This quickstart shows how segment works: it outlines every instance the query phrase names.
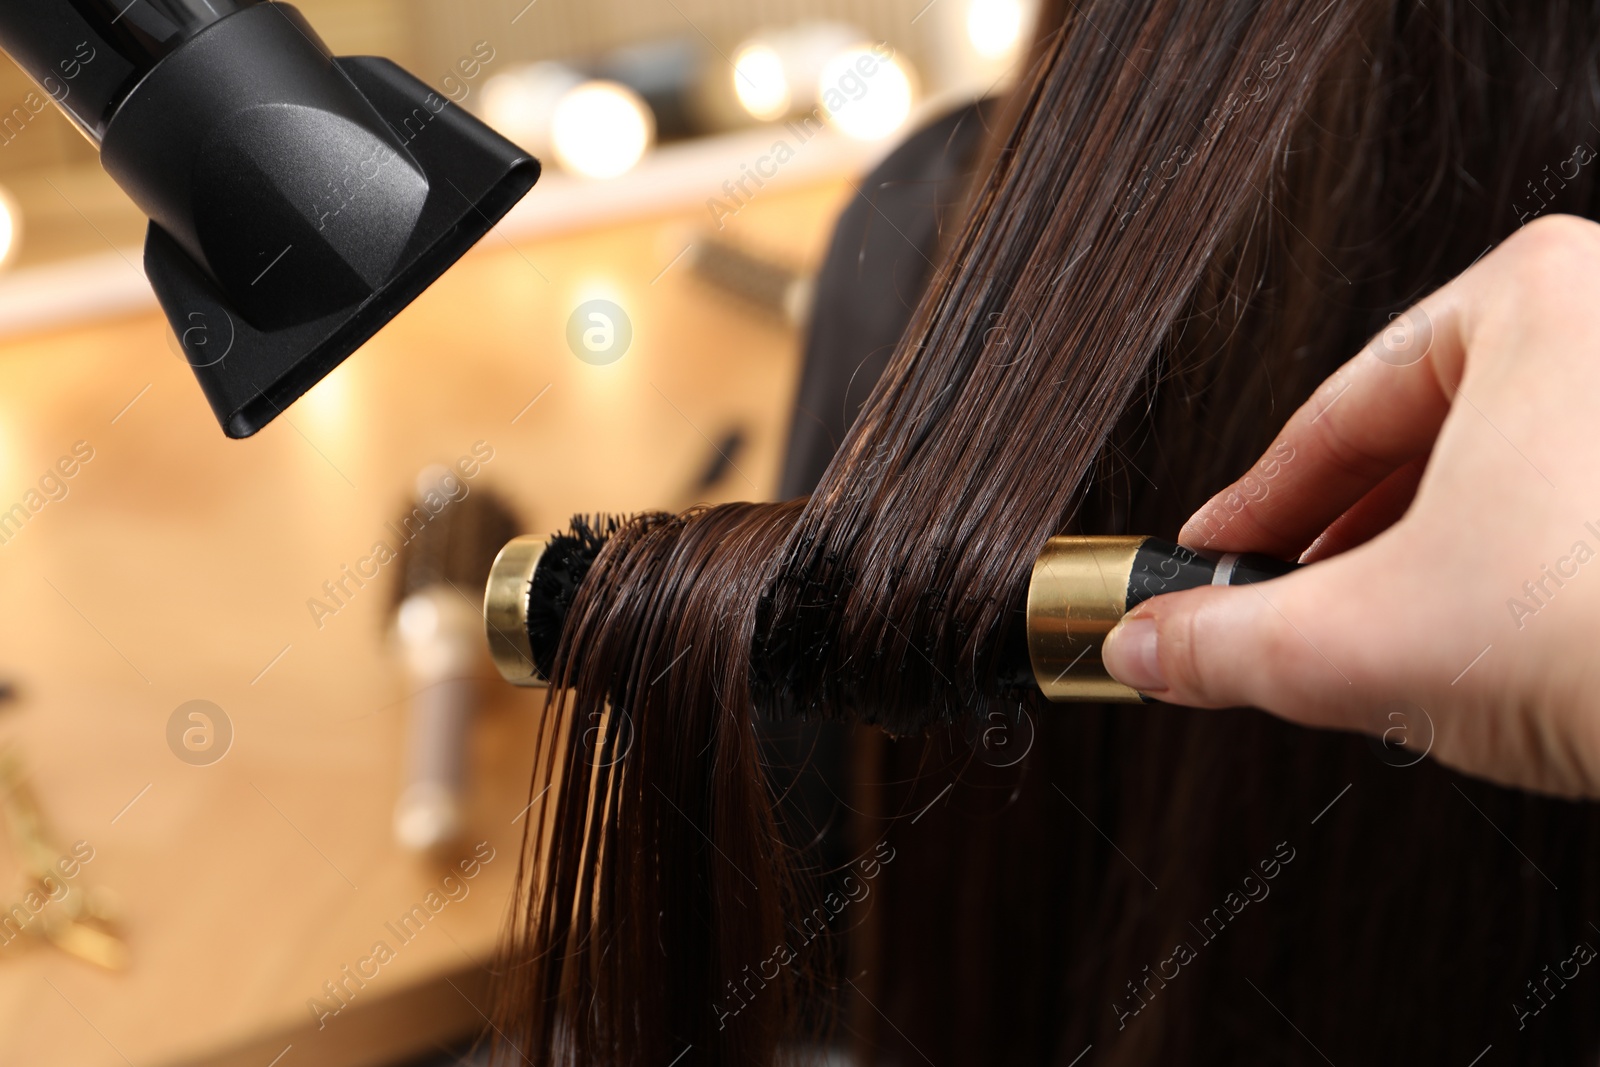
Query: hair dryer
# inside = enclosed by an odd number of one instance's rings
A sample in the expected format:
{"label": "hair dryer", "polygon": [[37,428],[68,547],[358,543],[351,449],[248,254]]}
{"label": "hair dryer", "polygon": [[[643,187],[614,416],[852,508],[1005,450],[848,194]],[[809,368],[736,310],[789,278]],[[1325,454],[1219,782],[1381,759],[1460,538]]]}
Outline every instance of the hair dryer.
{"label": "hair dryer", "polygon": [[238,439],[255,433],[364,343],[481,238],[537,182],[539,162],[388,60],[371,57],[334,57],[294,6],[261,0],[28,0],[0,5],[0,45],[99,148],[102,164],[150,220],[144,252],[145,272],[225,434]]}

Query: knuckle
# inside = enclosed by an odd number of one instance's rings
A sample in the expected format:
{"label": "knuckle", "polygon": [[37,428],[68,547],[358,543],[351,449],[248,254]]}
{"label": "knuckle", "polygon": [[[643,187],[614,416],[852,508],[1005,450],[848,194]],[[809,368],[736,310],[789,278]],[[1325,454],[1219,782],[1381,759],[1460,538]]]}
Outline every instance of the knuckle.
{"label": "knuckle", "polygon": [[1556,214],[1538,218],[1517,230],[1507,242],[1508,248],[1514,243],[1530,252],[1537,250],[1543,253],[1591,252],[1600,247],[1600,223],[1571,214]]}
{"label": "knuckle", "polygon": [[1505,265],[1519,297],[1542,302],[1568,288],[1574,279],[1593,279],[1600,271],[1600,224],[1571,215],[1554,215],[1537,219],[1518,230],[1503,244]]}
{"label": "knuckle", "polygon": [[1355,445],[1341,429],[1340,415],[1329,412],[1328,416],[1312,423],[1307,428],[1314,450],[1326,457],[1327,462],[1338,472],[1357,480],[1368,481],[1385,474],[1390,470],[1394,458],[1372,454]]}

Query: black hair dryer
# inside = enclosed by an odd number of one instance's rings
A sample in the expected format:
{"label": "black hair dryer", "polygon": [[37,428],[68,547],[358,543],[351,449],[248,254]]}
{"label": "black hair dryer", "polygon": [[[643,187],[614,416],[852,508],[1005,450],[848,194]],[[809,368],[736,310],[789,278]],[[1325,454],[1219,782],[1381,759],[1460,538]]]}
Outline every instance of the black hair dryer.
{"label": "black hair dryer", "polygon": [[485,234],[537,182],[539,162],[388,60],[371,57],[334,57],[294,6],[262,0],[5,0],[0,5],[0,44],[100,149],[102,165],[150,219],[144,255],[145,272],[226,435],[239,439],[259,430],[386,324]]}

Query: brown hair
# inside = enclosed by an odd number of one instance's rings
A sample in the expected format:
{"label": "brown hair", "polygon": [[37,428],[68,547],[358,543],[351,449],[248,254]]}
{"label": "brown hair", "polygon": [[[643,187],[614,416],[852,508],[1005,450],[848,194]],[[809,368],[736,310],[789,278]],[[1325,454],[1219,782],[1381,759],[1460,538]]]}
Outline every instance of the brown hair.
{"label": "brown hair", "polygon": [[[1600,113],[1594,5],[1256,0],[1064,0],[1053,4],[958,234],[877,388],[810,500],[639,517],[610,541],[578,593],[562,640],[533,789],[549,791],[531,811],[496,1022],[506,1062],[610,1064],[766,1063],[824,1024],[838,988],[801,917],[816,913],[805,853],[789,845],[759,758],[751,716],[842,718],[932,740],[894,746],[882,763],[890,811],[912,815],[937,798],[959,813],[943,823],[898,821],[876,908],[885,909],[883,1062],[958,1055],[960,1062],[1067,1062],[1094,1043],[1098,1062],[1310,1058],[1304,1047],[1212,1016],[1316,1021],[1318,1039],[1361,1059],[1409,1046],[1426,1059],[1477,1037],[1438,1036],[1425,1012],[1409,1028],[1339,979],[1383,985],[1398,930],[1429,946],[1449,943],[1447,922],[1503,955],[1495,993],[1508,999],[1577,928],[1586,889],[1596,885],[1595,820],[1566,806],[1462,787],[1432,766],[1399,777],[1355,740],[1308,734],[1246,714],[1042,708],[1027,695],[1000,693],[995,670],[1035,553],[1058,531],[1165,533],[1268,443],[1271,426],[1394,313],[1459,270],[1516,225],[1521,180],[1560,160]],[[1320,881],[1294,883],[1199,961],[1212,977],[1160,985],[1165,1024],[1129,1028],[1128,994],[1156,1003],[1146,975],[1239,879],[1282,857],[1339,785],[1364,783],[1319,830]],[[1380,847],[1387,818],[1419,830],[1453,803],[1453,788],[1549,863],[1536,838],[1559,827],[1574,851],[1559,863],[1571,903],[1556,911],[1484,827],[1406,849]],[[961,725],[1019,704],[1040,737],[1028,760],[1000,772],[972,765]],[[1346,901],[1403,874],[1435,914],[1368,913]],[[1588,1048],[1597,1030],[1563,1001],[1537,1047]],[[1516,912],[1513,934],[1492,934],[1476,900],[1435,899],[1452,877]],[[1585,172],[1553,189],[1546,209],[1595,214],[1592,178]],[[1322,947],[1326,971],[1297,967],[1265,929]],[[1359,1033],[1331,1035],[1349,1005],[1361,1005]],[[1444,1019],[1462,1010],[1428,991],[1411,991]],[[1217,991],[1230,967],[1254,983]]]}

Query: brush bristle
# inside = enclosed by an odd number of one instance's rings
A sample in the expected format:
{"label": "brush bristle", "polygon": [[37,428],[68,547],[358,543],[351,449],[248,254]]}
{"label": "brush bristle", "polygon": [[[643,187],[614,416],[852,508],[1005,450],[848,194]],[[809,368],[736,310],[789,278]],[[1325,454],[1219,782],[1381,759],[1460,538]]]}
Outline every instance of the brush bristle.
{"label": "brush bristle", "polygon": [[552,679],[556,656],[567,615],[578,589],[603,547],[625,525],[626,519],[614,516],[578,516],[572,519],[568,530],[552,536],[530,582],[527,628],[534,665],[542,677]]}
{"label": "brush bristle", "polygon": [[523,527],[509,505],[489,488],[476,488],[460,499],[448,501],[434,513],[421,503],[414,503],[411,510],[390,528],[398,537],[398,581],[393,585],[391,610],[396,610],[407,597],[431,585],[445,582],[469,597],[480,597],[497,551]]}

